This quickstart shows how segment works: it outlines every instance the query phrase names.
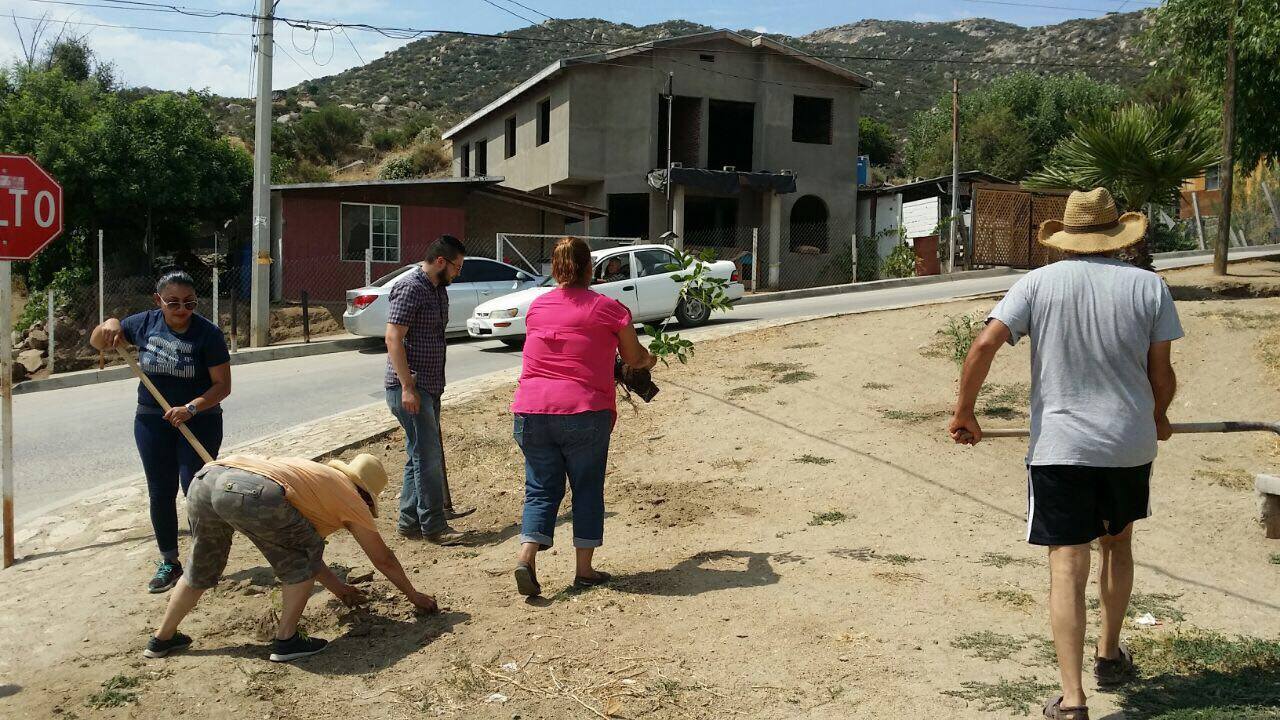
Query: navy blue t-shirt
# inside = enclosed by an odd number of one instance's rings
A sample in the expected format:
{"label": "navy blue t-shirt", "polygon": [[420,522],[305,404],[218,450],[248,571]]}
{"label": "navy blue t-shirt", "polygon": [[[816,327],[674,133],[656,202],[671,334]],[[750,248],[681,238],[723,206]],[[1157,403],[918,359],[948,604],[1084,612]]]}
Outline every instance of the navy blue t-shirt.
{"label": "navy blue t-shirt", "polygon": [[[121,324],[125,338],[139,349],[139,365],[172,407],[184,405],[209,390],[213,384],[208,368],[227,363],[230,358],[223,334],[213,323],[201,316],[193,314],[186,332],[178,333],[169,328],[159,308],[125,317]],[[139,410],[145,412],[150,409],[159,410],[159,406],[148,390],[140,383],[138,389]]]}

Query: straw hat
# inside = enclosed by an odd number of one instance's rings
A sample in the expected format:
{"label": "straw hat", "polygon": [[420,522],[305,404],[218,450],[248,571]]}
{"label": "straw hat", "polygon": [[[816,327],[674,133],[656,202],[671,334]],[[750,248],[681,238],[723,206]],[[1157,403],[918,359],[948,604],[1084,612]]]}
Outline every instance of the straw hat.
{"label": "straw hat", "polygon": [[348,463],[336,459],[328,461],[327,465],[342,472],[357,486],[365,491],[374,502],[371,509],[374,517],[378,517],[377,506],[377,498],[389,482],[384,468],[377,458],[369,454],[358,454]]}
{"label": "straw hat", "polygon": [[1068,198],[1062,220],[1045,220],[1039,228],[1038,239],[1041,244],[1070,253],[1079,254],[1105,253],[1128,247],[1140,241],[1147,231],[1148,220],[1142,213],[1130,212],[1119,215],[1114,200],[1106,188],[1096,188],[1089,191],[1073,191]]}

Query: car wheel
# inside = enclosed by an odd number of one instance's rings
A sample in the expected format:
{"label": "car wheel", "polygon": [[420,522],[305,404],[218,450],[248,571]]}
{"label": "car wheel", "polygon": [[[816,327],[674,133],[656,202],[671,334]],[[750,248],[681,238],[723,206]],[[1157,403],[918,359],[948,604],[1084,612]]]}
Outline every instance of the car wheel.
{"label": "car wheel", "polygon": [[506,346],[515,349],[522,349],[525,343],[525,336],[519,336],[517,337],[503,337],[499,338],[500,342]]}
{"label": "car wheel", "polygon": [[678,322],[682,327],[695,327],[705,324],[709,319],[711,311],[709,306],[695,298],[686,298],[680,302],[676,309],[675,315]]}

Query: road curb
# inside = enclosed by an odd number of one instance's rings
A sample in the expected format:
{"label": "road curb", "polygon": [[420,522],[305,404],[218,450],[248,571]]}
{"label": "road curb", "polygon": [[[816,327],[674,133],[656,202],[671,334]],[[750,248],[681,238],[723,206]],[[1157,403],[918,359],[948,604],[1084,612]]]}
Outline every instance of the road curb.
{"label": "road curb", "polygon": [[[340,339],[247,349],[231,354],[231,366],[275,360],[287,359],[376,347],[383,343],[383,339],[375,337],[345,337]],[[100,370],[85,370],[56,375],[52,377],[22,382],[14,386],[14,395],[82,386],[131,378],[133,374],[129,366],[114,366]]]}
{"label": "road curb", "polygon": [[1026,272],[1013,268],[1002,267],[968,271],[962,271],[950,274],[868,281],[838,285],[763,293],[758,295],[748,295],[737,301],[734,305],[747,305],[788,300],[810,298],[935,284],[939,283],[1001,276]]}

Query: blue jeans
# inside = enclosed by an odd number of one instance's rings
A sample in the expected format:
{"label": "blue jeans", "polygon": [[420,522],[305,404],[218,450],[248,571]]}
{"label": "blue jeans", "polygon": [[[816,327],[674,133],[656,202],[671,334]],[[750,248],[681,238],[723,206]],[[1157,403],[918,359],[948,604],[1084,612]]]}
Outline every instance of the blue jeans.
{"label": "blue jeans", "polygon": [[[150,517],[158,547],[163,557],[176,561],[178,556],[178,517],[176,507],[176,499],[179,486],[185,496],[195,474],[203,467],[204,462],[179,431],[159,414],[139,414],[135,415],[134,431],[135,440],[142,463],[148,486]],[[199,413],[185,424],[212,456],[217,457],[223,437],[223,419],[221,410]]]}
{"label": "blue jeans", "polygon": [[388,406],[405,431],[405,447],[407,456],[400,499],[399,529],[409,531],[417,530],[424,534],[435,534],[448,529],[444,508],[443,450],[439,422],[441,403],[441,396],[419,391],[421,410],[415,414],[408,413],[401,404],[401,387],[386,389],[386,397]]}
{"label": "blue jeans", "polygon": [[552,545],[556,520],[565,491],[566,475],[572,491],[573,546],[581,548],[593,548],[603,545],[604,515],[604,486],[610,437],[614,418],[611,411],[596,411],[567,415],[517,414],[514,419],[514,438],[526,458],[526,487],[522,518],[521,543],[537,543],[544,549]]}

